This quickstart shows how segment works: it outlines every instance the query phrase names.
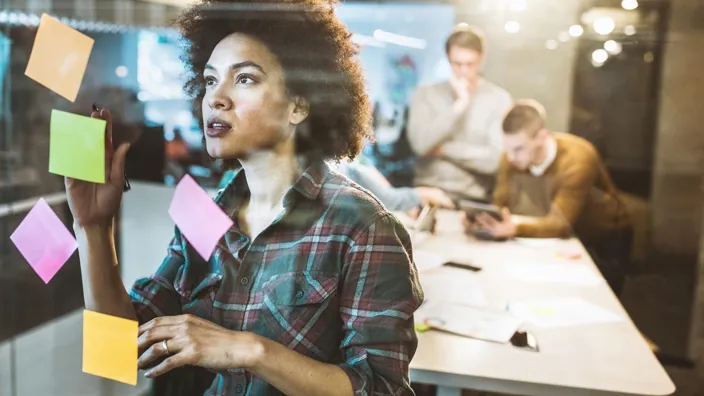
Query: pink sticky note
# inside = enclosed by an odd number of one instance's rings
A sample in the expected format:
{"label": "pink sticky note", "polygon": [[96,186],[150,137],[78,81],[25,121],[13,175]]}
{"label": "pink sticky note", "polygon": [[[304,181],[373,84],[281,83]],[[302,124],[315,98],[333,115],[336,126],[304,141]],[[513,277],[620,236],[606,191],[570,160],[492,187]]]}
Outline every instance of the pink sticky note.
{"label": "pink sticky note", "polygon": [[224,213],[213,200],[190,176],[186,174],[177,185],[169,210],[169,214],[187,240],[205,260],[209,259],[217,243],[233,224],[232,220]]}
{"label": "pink sticky note", "polygon": [[46,284],[50,281],[78,247],[77,241],[42,197],[34,206],[10,237],[12,241],[29,264]]}

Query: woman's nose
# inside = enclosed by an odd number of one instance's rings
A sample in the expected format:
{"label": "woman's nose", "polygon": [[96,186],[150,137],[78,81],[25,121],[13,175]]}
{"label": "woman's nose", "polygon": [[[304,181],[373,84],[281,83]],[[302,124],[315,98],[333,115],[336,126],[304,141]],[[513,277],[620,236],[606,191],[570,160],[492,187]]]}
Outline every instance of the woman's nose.
{"label": "woman's nose", "polygon": [[233,106],[233,102],[229,96],[220,88],[216,88],[211,94],[208,100],[209,107],[213,109],[224,110],[230,110]]}

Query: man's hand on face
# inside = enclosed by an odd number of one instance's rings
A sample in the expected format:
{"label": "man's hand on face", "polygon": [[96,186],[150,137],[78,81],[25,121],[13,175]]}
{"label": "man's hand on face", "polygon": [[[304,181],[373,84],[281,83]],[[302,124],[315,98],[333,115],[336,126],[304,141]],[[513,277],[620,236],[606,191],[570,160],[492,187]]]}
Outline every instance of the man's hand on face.
{"label": "man's hand on face", "polygon": [[462,109],[466,108],[469,104],[471,96],[472,90],[472,85],[468,79],[461,77],[457,77],[453,75],[450,79],[450,83],[456,96],[455,105],[456,109]]}

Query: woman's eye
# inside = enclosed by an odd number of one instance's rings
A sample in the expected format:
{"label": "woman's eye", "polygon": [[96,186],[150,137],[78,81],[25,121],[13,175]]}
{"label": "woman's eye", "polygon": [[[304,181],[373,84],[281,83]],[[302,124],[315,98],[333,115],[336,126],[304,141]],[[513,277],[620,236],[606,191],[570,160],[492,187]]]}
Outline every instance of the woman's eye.
{"label": "woman's eye", "polygon": [[253,78],[247,75],[240,75],[237,79],[237,83],[240,84],[251,84],[255,82]]}
{"label": "woman's eye", "polygon": [[215,84],[215,79],[211,77],[206,77],[205,80],[205,85],[207,86],[211,86]]}

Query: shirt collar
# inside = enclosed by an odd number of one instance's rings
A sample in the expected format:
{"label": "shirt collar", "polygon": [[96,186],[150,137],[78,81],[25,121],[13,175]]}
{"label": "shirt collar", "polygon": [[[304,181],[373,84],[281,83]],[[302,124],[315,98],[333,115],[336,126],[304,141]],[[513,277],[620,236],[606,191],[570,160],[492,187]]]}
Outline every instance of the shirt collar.
{"label": "shirt collar", "polygon": [[[303,173],[292,186],[290,190],[284,195],[284,207],[292,200],[291,193],[292,189],[307,199],[312,200],[317,199],[322,187],[330,172],[330,167],[323,161],[314,161]],[[217,195],[215,201],[231,217],[237,211],[244,200],[249,197],[250,193],[246,180],[245,172],[241,168],[234,171],[234,174],[230,180],[225,186]]]}
{"label": "shirt collar", "polygon": [[542,163],[535,165],[529,166],[529,170],[532,175],[537,177],[542,176],[554,161],[556,157],[557,151],[557,143],[554,138],[550,138],[546,143],[547,144],[546,151],[547,149],[546,156]]}
{"label": "shirt collar", "polygon": [[325,161],[314,161],[298,179],[292,187],[307,199],[312,200],[316,200],[322,188],[322,187],[330,172],[330,168]]}

